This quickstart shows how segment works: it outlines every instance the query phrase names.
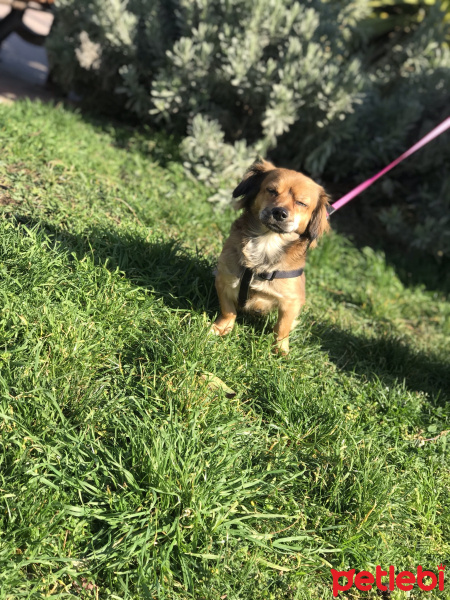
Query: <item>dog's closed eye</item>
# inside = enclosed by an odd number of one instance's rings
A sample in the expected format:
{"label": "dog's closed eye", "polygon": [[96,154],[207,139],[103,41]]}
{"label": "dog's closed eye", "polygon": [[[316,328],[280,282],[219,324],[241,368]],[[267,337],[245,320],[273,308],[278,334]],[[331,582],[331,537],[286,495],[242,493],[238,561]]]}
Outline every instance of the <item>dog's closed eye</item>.
{"label": "dog's closed eye", "polygon": [[271,195],[276,196],[278,195],[278,191],[274,188],[267,188],[267,190]]}
{"label": "dog's closed eye", "polygon": [[295,201],[296,204],[300,206],[307,207],[308,205],[301,201]]}

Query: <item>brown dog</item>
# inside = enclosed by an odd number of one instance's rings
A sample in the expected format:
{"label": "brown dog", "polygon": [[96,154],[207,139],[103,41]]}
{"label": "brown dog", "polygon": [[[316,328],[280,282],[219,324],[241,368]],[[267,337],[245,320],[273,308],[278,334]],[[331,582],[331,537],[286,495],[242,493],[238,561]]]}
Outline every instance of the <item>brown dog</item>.
{"label": "brown dog", "polygon": [[234,198],[242,197],[239,205],[245,211],[232,225],[230,235],[226,241],[218,262],[216,281],[216,287],[219,298],[221,313],[210,330],[217,335],[224,336],[232,330],[239,309],[264,313],[278,307],[278,321],[275,328],[277,349],[286,354],[289,350],[289,334],[305,300],[305,276],[303,272],[308,248],[316,246],[316,240],[330,228],[327,219],[328,198],[323,188],[301,173],[287,169],[277,168],[269,162],[262,160],[254,163],[246,172],[243,180],[232,193]]}

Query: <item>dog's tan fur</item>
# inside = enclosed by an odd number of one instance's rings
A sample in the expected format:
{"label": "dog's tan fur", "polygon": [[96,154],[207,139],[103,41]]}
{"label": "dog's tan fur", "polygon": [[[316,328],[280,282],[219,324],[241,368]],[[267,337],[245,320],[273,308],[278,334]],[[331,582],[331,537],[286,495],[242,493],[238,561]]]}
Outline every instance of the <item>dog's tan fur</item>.
{"label": "dog's tan fur", "polygon": [[[256,273],[271,272],[277,270],[288,271],[305,267],[307,248],[315,246],[317,241],[329,228],[327,217],[328,198],[323,188],[301,173],[286,169],[279,169],[269,162],[262,160],[254,163],[247,171],[243,180],[233,193],[234,198],[241,197],[240,206],[245,211],[232,225],[230,235],[226,241],[219,259],[216,280],[216,287],[222,312],[212,327],[212,333],[223,336],[230,332],[236,319],[240,281],[244,268],[249,267]],[[256,311],[264,313],[278,307],[278,321],[275,328],[277,348],[284,353],[289,352],[289,334],[305,300],[305,274],[299,277],[264,281],[254,277],[250,286],[249,297],[244,307],[244,311]],[[276,206],[287,211],[289,216],[281,222],[275,221],[271,212]]]}

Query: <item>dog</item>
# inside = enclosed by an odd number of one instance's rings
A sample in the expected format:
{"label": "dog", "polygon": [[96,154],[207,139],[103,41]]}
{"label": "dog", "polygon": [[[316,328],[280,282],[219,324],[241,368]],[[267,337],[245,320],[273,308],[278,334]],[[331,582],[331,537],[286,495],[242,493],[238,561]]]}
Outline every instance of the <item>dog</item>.
{"label": "dog", "polygon": [[275,329],[275,350],[283,354],[289,353],[289,334],[296,324],[296,320],[305,301],[305,276],[304,272],[307,250],[316,246],[318,239],[329,230],[328,215],[329,199],[324,189],[307,176],[295,171],[277,167],[265,160],[259,159],[249,167],[233,194],[234,199],[239,198],[238,207],[244,211],[233,224],[218,261],[215,284],[219,299],[221,312],[210,331],[219,336],[227,335],[233,329],[238,309],[264,314],[278,307],[278,319]]}

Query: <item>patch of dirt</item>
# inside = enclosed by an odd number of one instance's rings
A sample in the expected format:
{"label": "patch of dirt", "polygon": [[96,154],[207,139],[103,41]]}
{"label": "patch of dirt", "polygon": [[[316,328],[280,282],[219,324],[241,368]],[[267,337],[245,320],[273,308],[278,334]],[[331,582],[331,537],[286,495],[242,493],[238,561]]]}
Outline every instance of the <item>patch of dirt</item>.
{"label": "patch of dirt", "polygon": [[4,206],[17,205],[18,203],[17,201],[10,197],[7,191],[8,191],[9,187],[4,185],[0,185],[0,206]]}

